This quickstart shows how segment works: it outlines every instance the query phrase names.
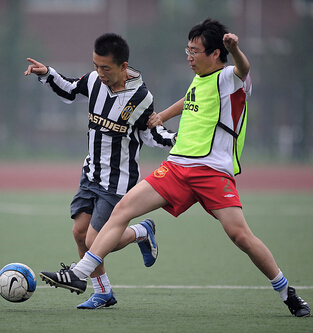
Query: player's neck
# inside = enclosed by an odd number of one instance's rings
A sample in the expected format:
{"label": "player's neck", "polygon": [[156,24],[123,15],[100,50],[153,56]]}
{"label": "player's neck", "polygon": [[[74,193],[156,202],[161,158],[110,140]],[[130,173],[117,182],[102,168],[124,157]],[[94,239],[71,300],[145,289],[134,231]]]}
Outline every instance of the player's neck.
{"label": "player's neck", "polygon": [[120,80],[110,87],[111,91],[114,93],[122,91],[126,90],[125,89],[125,85],[127,80],[131,78],[131,76],[125,70],[125,73],[121,79],[122,80]]}

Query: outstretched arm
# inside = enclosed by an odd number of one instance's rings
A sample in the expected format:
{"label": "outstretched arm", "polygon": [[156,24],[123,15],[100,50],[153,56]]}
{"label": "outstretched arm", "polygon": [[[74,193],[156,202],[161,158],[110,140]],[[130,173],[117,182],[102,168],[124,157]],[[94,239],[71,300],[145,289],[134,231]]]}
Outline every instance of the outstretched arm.
{"label": "outstretched arm", "polygon": [[[28,67],[24,74],[26,76],[33,74],[31,73],[38,75],[40,82],[45,86],[52,90],[60,97],[62,101],[68,104],[72,103],[74,101],[79,101],[88,102],[88,83],[89,73],[80,78],[67,78],[63,76],[57,72],[52,67],[48,67],[37,61],[31,58],[26,59],[31,63]],[[59,89],[54,89],[56,85]]]}
{"label": "outstretched arm", "polygon": [[224,35],[223,40],[224,45],[231,55],[233,59],[235,66],[234,73],[243,81],[245,81],[250,69],[250,65],[248,60],[244,54],[239,48],[238,43],[238,38],[235,34],[229,33]]}
{"label": "outstretched arm", "polygon": [[37,75],[44,75],[48,73],[48,69],[46,66],[39,62],[31,58],[27,58],[27,61],[31,62],[31,66],[30,64],[27,69],[24,73],[25,76],[29,75],[32,73],[36,74]]}

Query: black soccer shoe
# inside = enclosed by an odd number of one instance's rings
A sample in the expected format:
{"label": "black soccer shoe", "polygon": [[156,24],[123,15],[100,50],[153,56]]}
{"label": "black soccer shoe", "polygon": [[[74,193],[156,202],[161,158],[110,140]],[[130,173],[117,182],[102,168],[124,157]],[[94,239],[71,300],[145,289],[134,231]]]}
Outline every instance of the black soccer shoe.
{"label": "black soccer shoe", "polygon": [[302,298],[297,295],[294,288],[292,287],[288,287],[288,297],[286,301],[283,302],[288,306],[288,307],[292,315],[296,316],[297,317],[309,317],[310,315],[310,308],[308,304]]}
{"label": "black soccer shoe", "polygon": [[87,286],[87,279],[84,279],[78,278],[70,268],[62,263],[61,262],[61,266],[63,267],[60,271],[54,272],[49,272],[43,271],[39,274],[43,281],[44,281],[52,286],[68,289],[72,292],[76,292],[77,294],[78,295],[82,293],[86,290]]}

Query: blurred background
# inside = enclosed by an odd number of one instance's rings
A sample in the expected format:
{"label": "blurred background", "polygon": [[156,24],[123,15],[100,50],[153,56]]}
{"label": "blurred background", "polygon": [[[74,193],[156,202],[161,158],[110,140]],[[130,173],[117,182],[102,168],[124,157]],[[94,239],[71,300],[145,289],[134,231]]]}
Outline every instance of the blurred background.
{"label": "blurred background", "polygon": [[[57,96],[41,86],[35,75],[25,78],[24,73],[28,65],[26,58],[30,57],[53,67],[67,77],[79,77],[93,69],[92,56],[94,40],[106,31],[120,33],[128,42],[131,50],[129,65],[141,71],[145,82],[155,98],[155,110],[159,112],[183,97],[193,77],[193,73],[189,68],[184,50],[188,42],[187,36],[190,28],[207,17],[218,19],[228,27],[230,31],[238,35],[240,46],[250,61],[253,84],[253,93],[248,105],[248,127],[243,160],[250,162],[313,163],[313,84],[312,41],[313,1],[309,0],[0,0],[0,162],[15,159],[83,159],[87,152],[87,136],[88,114],[87,105],[78,103],[67,105],[60,101]],[[178,119],[174,119],[165,124],[169,129],[177,130]],[[160,161],[159,150],[145,153],[147,158],[156,158]]]}

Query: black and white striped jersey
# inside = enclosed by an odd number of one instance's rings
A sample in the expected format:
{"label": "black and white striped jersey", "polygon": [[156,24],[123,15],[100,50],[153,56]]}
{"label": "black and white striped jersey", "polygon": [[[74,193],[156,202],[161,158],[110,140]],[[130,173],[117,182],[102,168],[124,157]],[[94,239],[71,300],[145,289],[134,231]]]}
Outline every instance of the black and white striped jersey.
{"label": "black and white striped jersey", "polygon": [[66,78],[50,67],[48,73],[44,76],[39,76],[39,81],[53,90],[64,102],[69,103],[75,101],[85,101],[89,103],[89,120],[88,143],[89,153],[84,162],[83,171],[91,182],[95,182],[112,193],[123,195],[139,181],[140,171],[138,163],[139,151],[143,143],[151,147],[164,147],[171,148],[176,134],[166,130],[163,126],[158,126],[152,130],[148,129],[146,124],[149,116],[153,111],[153,96],[148,90],[142,79],[141,73],[128,66],[127,72],[132,78],[126,81],[124,91],[112,92],[110,88],[101,82],[96,71],[89,73],[78,79]]}

